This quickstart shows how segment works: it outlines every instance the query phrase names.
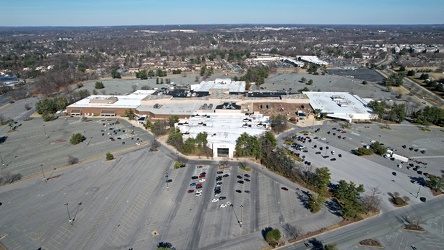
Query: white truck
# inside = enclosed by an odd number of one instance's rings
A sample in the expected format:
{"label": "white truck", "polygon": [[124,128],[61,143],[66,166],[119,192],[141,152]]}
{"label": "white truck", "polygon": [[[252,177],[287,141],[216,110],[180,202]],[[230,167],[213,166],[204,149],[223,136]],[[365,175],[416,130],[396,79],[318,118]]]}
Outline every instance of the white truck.
{"label": "white truck", "polygon": [[394,160],[398,160],[404,162],[408,162],[409,160],[408,158],[394,153],[391,154],[391,159]]}

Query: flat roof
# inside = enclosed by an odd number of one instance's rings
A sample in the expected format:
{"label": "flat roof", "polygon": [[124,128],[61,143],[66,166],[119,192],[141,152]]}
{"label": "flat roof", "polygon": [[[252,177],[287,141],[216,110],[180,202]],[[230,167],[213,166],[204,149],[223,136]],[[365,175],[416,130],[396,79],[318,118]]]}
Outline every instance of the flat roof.
{"label": "flat roof", "polygon": [[358,96],[357,95],[353,95],[347,92],[303,92],[310,100],[310,104],[314,110],[319,109],[324,113],[330,114],[339,118],[345,117],[350,120],[350,115],[357,114],[372,114],[372,110],[368,107],[366,107],[367,101],[365,101]]}
{"label": "flat roof", "polygon": [[203,81],[198,85],[193,85],[192,88],[195,92],[208,92],[212,89],[228,89],[229,92],[245,92],[246,85],[246,81],[232,81],[232,80],[228,78],[226,79],[222,79],[218,78],[213,81]]}
{"label": "flat roof", "polygon": [[184,140],[190,137],[195,138],[200,132],[208,132],[208,145],[217,144],[228,144],[235,145],[239,136],[245,132],[250,135],[258,136],[264,133],[270,129],[269,116],[264,116],[260,114],[247,115],[243,114],[212,113],[206,114],[202,112],[196,112],[193,117],[186,119],[180,119],[179,123],[174,124],[183,134]]}
{"label": "flat roof", "polygon": [[170,102],[163,102],[158,106],[156,108],[154,103],[150,105],[141,105],[136,109],[140,112],[150,112],[154,114],[162,114],[169,115],[167,114],[176,115],[192,115],[195,111],[196,110],[200,108],[202,104],[200,103],[185,102],[177,101],[172,101]]}
{"label": "flat roof", "polygon": [[[136,108],[140,106],[141,100],[155,92],[154,90],[139,90],[129,95],[92,95],[88,97],[74,103],[68,106],[72,108],[79,107],[84,107],[107,108]],[[90,102],[96,100],[104,100],[110,98],[117,98],[117,101],[113,103],[102,103]]]}

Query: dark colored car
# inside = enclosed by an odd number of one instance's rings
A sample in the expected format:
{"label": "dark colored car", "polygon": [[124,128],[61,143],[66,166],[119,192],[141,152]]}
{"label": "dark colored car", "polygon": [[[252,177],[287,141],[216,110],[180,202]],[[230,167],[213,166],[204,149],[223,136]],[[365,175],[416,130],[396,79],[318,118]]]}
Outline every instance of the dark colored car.
{"label": "dark colored car", "polygon": [[239,179],[242,179],[242,176],[241,175],[237,175],[238,180]]}
{"label": "dark colored car", "polygon": [[288,188],[286,187],[281,187],[282,190],[288,191]]}
{"label": "dark colored car", "polygon": [[394,176],[397,176],[397,173],[396,172],[392,172],[393,177]]}
{"label": "dark colored car", "polygon": [[194,193],[194,190],[189,190],[186,192],[190,193]]}
{"label": "dark colored car", "polygon": [[219,196],[219,200],[225,200],[227,198],[225,196],[221,196],[220,198]]}
{"label": "dark colored car", "polygon": [[221,176],[217,176],[216,179],[216,181],[221,181],[222,179],[222,177]]}
{"label": "dark colored car", "polygon": [[249,190],[245,190],[244,192],[249,194],[251,192]]}
{"label": "dark colored car", "polygon": [[244,174],[245,177],[249,178],[251,176],[248,174]]}
{"label": "dark colored car", "polygon": [[238,183],[243,184],[244,184],[244,181],[243,180],[239,180]]}
{"label": "dark colored car", "polygon": [[236,190],[237,193],[242,193],[242,191],[240,190]]}
{"label": "dark colored car", "polygon": [[165,182],[170,183],[172,182],[172,179],[169,179]]}
{"label": "dark colored car", "polygon": [[196,176],[192,176],[191,179],[198,179],[200,177]]}
{"label": "dark colored car", "polygon": [[223,177],[229,177],[229,174],[224,174]]}
{"label": "dark colored car", "polygon": [[244,178],[244,181],[249,182],[250,182],[250,179],[246,178]]}
{"label": "dark colored car", "polygon": [[217,174],[223,174],[223,171],[217,171]]}

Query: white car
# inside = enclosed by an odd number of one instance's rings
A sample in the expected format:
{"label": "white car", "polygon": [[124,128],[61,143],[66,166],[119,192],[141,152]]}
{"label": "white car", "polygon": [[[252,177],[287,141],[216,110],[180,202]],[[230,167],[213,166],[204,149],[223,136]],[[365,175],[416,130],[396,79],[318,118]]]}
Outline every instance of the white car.
{"label": "white car", "polygon": [[224,208],[228,205],[224,204],[221,204],[220,207],[222,208]]}
{"label": "white car", "polygon": [[197,197],[203,195],[200,193],[196,193],[195,196]]}
{"label": "white car", "polygon": [[202,193],[202,190],[196,190],[195,193],[200,193],[198,194]]}
{"label": "white car", "polygon": [[206,181],[206,179],[200,179],[199,182],[201,183]]}
{"label": "white car", "polygon": [[216,198],[215,198],[211,201],[214,202],[218,202],[220,200]]}

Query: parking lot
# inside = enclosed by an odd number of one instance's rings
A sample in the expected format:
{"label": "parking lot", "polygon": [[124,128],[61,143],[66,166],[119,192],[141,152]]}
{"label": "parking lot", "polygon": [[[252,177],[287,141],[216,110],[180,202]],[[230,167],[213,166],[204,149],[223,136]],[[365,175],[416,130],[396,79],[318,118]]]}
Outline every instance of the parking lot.
{"label": "parking lot", "polygon": [[[423,173],[439,175],[443,170],[443,162],[444,138],[438,128],[432,128],[432,132],[422,132],[417,126],[403,125],[393,125],[391,130],[381,129],[379,125],[363,124],[353,124],[351,128],[343,129],[340,124],[334,123],[333,124],[309,128],[309,133],[305,135],[296,133],[296,142],[303,147],[299,150],[293,149],[303,158],[305,163],[315,167],[328,167],[332,174],[332,181],[335,183],[342,179],[354,182],[358,184],[363,184],[366,190],[376,187],[381,191],[383,201],[382,208],[384,212],[395,209],[389,202],[390,193],[398,192],[403,196],[409,197],[412,203],[420,203],[420,196],[430,200],[434,197],[428,189],[424,187],[426,178]],[[399,154],[412,159],[408,162],[417,167],[416,171],[408,165],[397,160],[391,160],[377,155],[361,157],[357,156],[352,153],[358,147],[371,144],[371,141],[379,141]],[[307,139],[303,140],[297,140],[298,136]],[[401,145],[409,145],[404,149]],[[297,129],[302,131],[307,129]],[[399,165],[404,166],[399,169]]]}
{"label": "parking lot", "polygon": [[[298,196],[297,186],[281,177],[260,168],[255,168],[250,172],[242,171],[235,163],[224,169],[209,162],[189,162],[187,167],[174,170],[175,154],[148,151],[148,147],[141,147],[124,154],[116,154],[117,160],[107,162],[101,159],[73,167],[55,171],[56,178],[44,182],[40,179],[31,179],[0,189],[0,198],[3,212],[10,215],[0,217],[0,233],[5,236],[0,242],[10,249],[65,249],[69,248],[86,249],[108,248],[117,249],[133,247],[137,249],[150,249],[162,241],[171,242],[175,246],[185,249],[258,249],[266,245],[262,238],[260,230],[268,226],[278,227],[285,223],[297,224],[300,220],[307,221],[303,226],[305,230],[316,230],[338,222],[340,218],[325,211],[319,214],[313,215],[304,207]],[[202,184],[202,194],[197,196],[187,190],[197,190],[189,185],[195,181]],[[222,176],[221,193],[216,197],[214,190],[217,184],[216,176]],[[199,182],[199,176],[205,171],[205,181]],[[197,175],[198,179],[191,178]]]}
{"label": "parking lot", "polygon": [[[79,162],[95,157],[104,159],[107,152],[118,152],[141,144],[149,139],[148,134],[138,127],[134,126],[123,119],[116,123],[116,118],[89,118],[84,122],[78,117],[62,117],[50,122],[45,122],[39,117],[35,117],[31,120],[18,122],[15,130],[10,130],[9,126],[4,126],[0,128],[0,137],[4,138],[1,144],[2,149],[0,153],[0,158],[3,164],[2,171],[8,171],[12,173],[20,173],[23,178],[42,174],[42,168],[48,175],[56,168],[60,168],[70,164],[68,160],[70,156],[77,158]],[[73,146],[70,142],[71,136],[76,133],[80,133],[85,136],[85,141]]]}

